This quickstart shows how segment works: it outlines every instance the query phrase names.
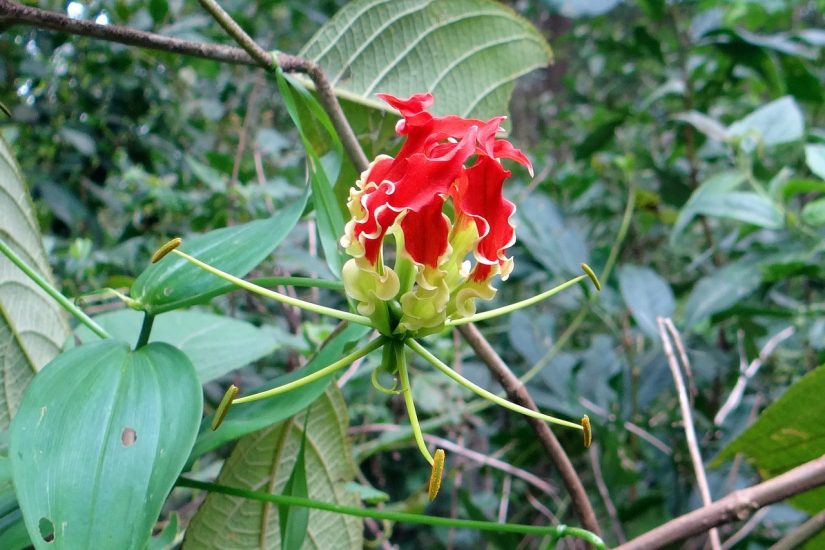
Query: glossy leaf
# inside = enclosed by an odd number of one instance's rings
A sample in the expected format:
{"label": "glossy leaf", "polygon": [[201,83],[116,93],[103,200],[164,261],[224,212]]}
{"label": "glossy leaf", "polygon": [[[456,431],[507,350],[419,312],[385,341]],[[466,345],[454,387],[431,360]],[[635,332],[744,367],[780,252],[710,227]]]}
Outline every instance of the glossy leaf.
{"label": "glossy leaf", "polygon": [[[286,550],[300,550],[306,537],[309,517],[309,510],[305,508],[280,505],[278,508],[281,549]],[[290,476],[281,494],[298,497],[309,498],[305,460],[305,452],[307,436],[307,426],[312,412],[310,407],[304,416],[303,431],[298,452]]]}
{"label": "glossy leaf", "polygon": [[[800,379],[759,415],[758,419],[723,450],[714,461],[716,465],[742,452],[756,467],[764,478],[773,477],[822,455],[822,441],[825,436],[825,425],[822,421],[825,411],[822,396],[825,391],[825,367],[820,366]],[[791,503],[808,512],[815,513],[825,508],[825,488],[817,488],[792,498]]]}
{"label": "glossy leaf", "polygon": [[[262,400],[231,407],[218,430],[211,430],[211,415],[203,420],[197,441],[192,451],[192,460],[223,444],[286,419],[309,406],[323,393],[331,378],[326,377],[286,393]],[[337,360],[349,351],[352,345],[365,336],[369,329],[365,327],[350,325],[341,333],[328,342],[304,368],[276,378],[262,387],[249,389],[241,388],[242,394],[253,393],[279,386],[321,369]]]}
{"label": "glossy leaf", "polygon": [[761,284],[762,278],[759,260],[745,259],[727,265],[702,278],[696,283],[685,304],[684,317],[685,326],[692,327],[716,313],[727,309],[752,293]]}
{"label": "glossy leaf", "polygon": [[[301,136],[307,155],[308,173],[320,239],[327,263],[334,276],[339,277],[343,263],[342,252],[339,248],[338,241],[344,233],[344,219],[341,205],[339,205],[332,187],[337,178],[342,160],[342,145],[328,116],[314,97],[299,83],[293,78],[278,71],[276,75],[280,91],[288,111]],[[333,148],[325,158],[331,158],[332,162],[325,163],[320,152],[310,137],[307,127],[302,118],[300,110],[310,113],[312,118],[323,127]]]}
{"label": "glossy leaf", "polygon": [[550,47],[538,31],[509,8],[490,0],[455,0],[436,2],[429,0],[356,0],[345,5],[305,46],[300,54],[319,63],[330,77],[332,84],[341,94],[379,108],[384,108],[373,95],[378,91],[405,97],[417,92],[432,91],[437,99],[432,112],[484,118],[507,113],[515,79],[548,64],[552,58]]}
{"label": "glossy leaf", "polygon": [[[144,549],[166,497],[185,462],[195,438],[202,408],[201,388],[191,364],[183,353],[167,344],[151,343],[133,352],[122,342],[105,340],[76,348],[58,356],[32,382],[11,427],[10,455],[17,494],[30,536],[37,548],[95,548]],[[42,535],[51,527],[55,539],[48,543]]]}
{"label": "glossy leaf", "polygon": [[[354,506],[359,504],[357,494],[346,490],[347,482],[353,478],[355,471],[349,440],[347,435],[348,411],[336,385],[331,385],[313,405],[308,422],[304,430],[305,412],[241,439],[225,463],[217,482],[222,485],[282,493],[298,456],[301,439],[306,436],[306,479],[309,498]],[[279,513],[273,504],[212,493],[201,506],[189,526],[183,549],[276,548],[280,543]],[[362,548],[362,519],[314,510],[309,511],[308,534],[303,548]]]}
{"label": "glossy leaf", "polygon": [[618,271],[619,285],[622,296],[638,327],[649,337],[653,339],[658,339],[658,327],[656,318],[659,316],[672,317],[675,307],[675,302],[672,289],[662,277],[650,268],[632,265],[622,265]]}
{"label": "glossy leaf", "polygon": [[[0,254],[0,430],[6,429],[19,405],[23,392],[37,371],[57,355],[70,330],[63,311],[57,303],[38,287],[4,255]],[[29,194],[18,167],[6,143],[0,137],[0,231],[0,238],[30,266],[49,280],[51,271]]]}
{"label": "glossy leaf", "polygon": [[808,144],[805,148],[806,164],[811,171],[821,179],[825,180],[825,144]]}
{"label": "glossy leaf", "polygon": [[742,139],[742,148],[747,151],[751,150],[757,145],[769,147],[799,140],[804,134],[804,122],[801,111],[795,100],[789,96],[785,96],[761,107],[728,127],[727,134],[728,139]]}
{"label": "glossy leaf", "polygon": [[[305,206],[307,198],[306,192],[301,199],[269,218],[215,230],[185,240],[180,249],[213,266],[238,277],[245,275],[271,253],[296,224]],[[203,270],[176,256],[168,256],[157,263],[149,266],[135,281],[131,288],[131,297],[139,301],[147,312],[157,314],[206,301],[225,287],[225,281]]]}
{"label": "glossy leaf", "polygon": [[[279,347],[279,332],[272,327],[257,327],[249,323],[225,316],[196,311],[174,311],[155,317],[149,342],[165,342],[181,350],[187,355],[194,366],[201,383],[205,383],[272,353]],[[94,317],[95,321],[105,329],[115,338],[135,346],[145,314],[129,309],[102,314]],[[92,342],[98,339],[87,327],[77,327],[76,336],[83,342]]]}

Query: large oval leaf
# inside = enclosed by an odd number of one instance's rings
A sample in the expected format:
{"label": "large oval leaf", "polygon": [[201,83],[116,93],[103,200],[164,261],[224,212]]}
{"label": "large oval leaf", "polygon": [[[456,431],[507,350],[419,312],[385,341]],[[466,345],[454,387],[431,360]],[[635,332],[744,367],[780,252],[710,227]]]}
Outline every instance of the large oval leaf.
{"label": "large oval leaf", "polygon": [[144,549],[167,495],[185,463],[197,433],[202,407],[201,388],[191,364],[182,352],[164,343],[151,343],[133,352],[122,342],[107,340],[78,347],[57,357],[39,373],[30,386],[11,426],[10,454],[16,491],[29,534],[37,548],[59,549],[92,548]]}
{"label": "large oval leaf", "polygon": [[[0,254],[0,430],[6,429],[20,402],[24,390],[36,372],[57,355],[70,332],[64,313],[56,302],[38,287],[6,257]],[[29,195],[18,167],[5,142],[0,137],[0,238],[31,267],[48,279],[50,270]]]}
{"label": "large oval leaf", "polygon": [[502,4],[488,0],[357,0],[347,4],[305,46],[300,54],[319,63],[325,70],[333,85],[347,97],[378,106],[374,94],[382,91],[405,97],[417,92],[433,91],[437,99],[433,111],[438,114],[455,114],[484,118],[506,113],[515,79],[550,63],[552,55],[549,45],[535,27]]}
{"label": "large oval leaf", "polygon": [[[271,217],[235,226],[215,230],[185,240],[180,249],[215,267],[238,277],[242,277],[269,255],[295,225],[304,209],[308,196],[308,190],[299,201]],[[131,288],[131,297],[137,300],[148,313],[157,314],[205,301],[216,294],[221,293],[226,286],[225,281],[191,264],[180,257],[170,256],[150,266],[136,279]]]}
{"label": "large oval leaf", "polygon": [[[181,350],[187,355],[194,366],[201,384],[210,381],[273,352],[279,347],[279,334],[274,327],[257,327],[247,322],[220,315],[197,311],[175,311],[158,316],[153,325],[150,342],[165,342]],[[115,338],[134,345],[137,341],[144,315],[132,310],[126,309],[94,316],[94,320]],[[79,326],[75,335],[83,342],[92,342],[98,339],[86,326]]]}
{"label": "large oval leaf", "polygon": [[[336,385],[330,385],[326,392],[312,405],[308,422],[304,424],[306,411],[276,425],[242,438],[224,465],[218,480],[219,484],[282,494],[294,467],[302,439],[306,432],[305,465],[308,498],[352,506],[359,506],[357,494],[346,490],[345,486],[354,476],[355,468],[347,435],[348,411]],[[275,548],[280,547],[279,512],[273,504],[213,493],[208,496],[187,529],[184,549]],[[362,521],[358,518],[310,509],[307,535],[303,548],[362,548]]]}

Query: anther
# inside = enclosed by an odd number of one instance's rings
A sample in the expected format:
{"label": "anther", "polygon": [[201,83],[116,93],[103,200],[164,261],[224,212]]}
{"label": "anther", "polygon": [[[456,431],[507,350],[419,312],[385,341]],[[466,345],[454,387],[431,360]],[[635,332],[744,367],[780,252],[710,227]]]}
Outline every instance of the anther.
{"label": "anther", "polygon": [[223,421],[231,406],[233,401],[238,393],[239,388],[233,384],[228,388],[219,405],[216,411],[211,424],[211,430],[216,431]]}
{"label": "anther", "polygon": [[437,449],[433,457],[433,461],[431,473],[428,484],[428,494],[430,503],[434,501],[441,487],[445,458],[445,451],[442,449]]}
{"label": "anther", "polygon": [[157,263],[159,261],[169,253],[178,247],[182,244],[182,239],[179,237],[175,237],[166,243],[162,246],[152,255],[151,260],[151,264]]}
{"label": "anther", "polygon": [[598,278],[595,273],[589,265],[585,263],[582,263],[581,266],[582,269],[588,277],[589,277],[596,288],[599,292],[601,289],[601,284]]}
{"label": "anther", "polygon": [[588,415],[583,415],[581,423],[583,432],[584,448],[590,448],[592,441],[592,434],[591,427]]}

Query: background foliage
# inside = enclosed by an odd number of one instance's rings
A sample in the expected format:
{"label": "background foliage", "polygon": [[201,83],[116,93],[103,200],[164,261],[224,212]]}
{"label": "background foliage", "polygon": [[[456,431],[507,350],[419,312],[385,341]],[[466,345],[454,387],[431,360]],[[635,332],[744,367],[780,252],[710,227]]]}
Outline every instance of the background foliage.
{"label": "background foliage", "polygon": [[[541,408],[575,416],[587,411],[593,420],[603,481],[618,513],[609,515],[587,452],[580,450],[579,433],[559,433],[583,478],[610,542],[633,536],[697,506],[699,501],[676,406],[676,396],[656,332],[656,316],[673,316],[684,337],[693,366],[694,418],[707,462],[752,425],[709,474],[714,498],[781,470],[758,441],[780,424],[807,426],[801,412],[774,412],[753,423],[764,407],[822,362],[824,349],[822,234],[825,218],[824,2],[809,1],[575,2],[534,0],[509,3],[553,44],[556,64],[519,80],[510,108],[513,141],[528,151],[538,170],[535,179],[518,170],[507,192],[518,208],[517,268],[496,299],[500,305],[535,293],[577,272],[579,262],[604,265],[629,197],[634,197],[632,222],[614,273],[596,300],[576,289],[528,312],[483,324],[482,329],[519,375],[546,364],[527,386]],[[34,196],[34,213],[45,235],[45,252],[64,294],[79,298],[106,287],[129,289],[155,247],[167,236],[198,233],[267,216],[303,199],[305,149],[276,86],[255,70],[18,27],[0,34],[0,99],[14,114],[0,124]],[[328,321],[235,293],[185,313],[187,328],[216,313],[232,315],[229,356],[243,360],[202,367],[190,354],[214,355],[176,323],[155,327],[155,338],[184,346],[205,385],[205,405],[211,413],[229,382],[253,388],[302,364],[333,327]],[[406,431],[402,404],[372,390],[364,367],[341,388],[353,433],[356,485],[362,497],[388,499],[388,509],[423,510],[426,476]],[[557,483],[554,473],[525,423],[504,411],[484,408],[455,386],[417,364],[416,399],[426,430]],[[565,495],[450,453],[443,495],[427,510],[435,514],[525,522],[575,522]],[[285,52],[298,52],[344,2],[314,1],[230,1],[224,7],[261,43]],[[67,6],[82,16],[194,40],[229,42],[211,19],[193,2],[110,0]],[[304,220],[251,275],[331,275],[311,221]],[[514,540],[475,532],[394,525],[390,541],[403,547],[493,545],[512,547]],[[767,340],[789,326],[794,328],[749,382],[741,403],[719,424],[713,420],[740,376],[740,365],[756,359]],[[739,545],[766,547],[806,517],[789,505],[774,505]],[[366,112],[355,102],[344,104],[361,137],[378,152],[391,147],[392,117]],[[474,381],[489,386],[488,373],[464,346],[447,337],[429,343]],[[239,446],[206,446],[193,465],[200,477],[213,479],[223,464],[239,460]],[[181,530],[188,525],[203,496],[178,488],[167,503],[163,518],[178,510]],[[92,294],[83,299],[88,312],[101,314],[122,304]],[[251,437],[270,437],[305,426],[300,416]],[[303,296],[342,307],[337,293],[296,289]],[[340,201],[355,174],[343,165],[335,188]],[[320,417],[341,400],[333,391],[311,410]],[[106,329],[135,323],[122,314],[105,313]],[[805,396],[810,418],[822,418],[819,403]],[[657,443],[626,430],[628,421],[646,430]],[[806,440],[797,457],[823,453]],[[805,512],[825,509],[824,501],[805,501]],[[40,7],[65,12],[64,3],[40,2]],[[238,436],[265,427],[267,423],[239,429]],[[736,451],[755,461],[755,465],[732,457]],[[820,384],[813,373],[803,383]]]}

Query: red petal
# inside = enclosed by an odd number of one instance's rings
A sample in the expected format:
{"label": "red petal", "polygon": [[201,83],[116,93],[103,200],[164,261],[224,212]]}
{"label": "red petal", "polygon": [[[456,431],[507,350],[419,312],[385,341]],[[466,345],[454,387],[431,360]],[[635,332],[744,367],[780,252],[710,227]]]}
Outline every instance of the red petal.
{"label": "red petal", "polygon": [[408,211],[399,224],[404,234],[404,245],[407,252],[414,261],[434,268],[438,266],[438,260],[447,250],[450,225],[442,212],[444,200],[441,196],[419,210],[420,211]]}

